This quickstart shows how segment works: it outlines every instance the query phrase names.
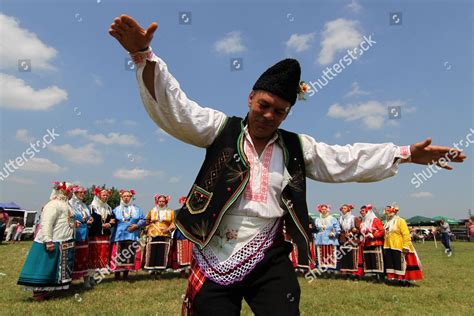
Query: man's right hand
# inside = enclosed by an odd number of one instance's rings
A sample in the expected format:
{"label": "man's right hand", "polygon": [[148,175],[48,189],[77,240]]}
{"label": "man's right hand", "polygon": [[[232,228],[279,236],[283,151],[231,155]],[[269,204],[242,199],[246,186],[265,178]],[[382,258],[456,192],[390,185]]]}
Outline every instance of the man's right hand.
{"label": "man's right hand", "polygon": [[146,30],[139,25],[136,20],[131,17],[127,15],[122,15],[119,17],[114,19],[114,23],[112,23],[109,30],[109,34],[117,39],[122,46],[130,53],[134,53],[145,49],[149,46],[152,39],[154,33],[158,27],[156,22],[151,23]]}

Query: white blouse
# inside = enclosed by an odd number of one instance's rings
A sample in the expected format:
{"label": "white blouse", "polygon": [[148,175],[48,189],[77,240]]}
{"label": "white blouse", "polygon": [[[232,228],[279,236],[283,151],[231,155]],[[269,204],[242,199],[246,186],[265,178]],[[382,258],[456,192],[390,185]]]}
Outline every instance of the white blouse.
{"label": "white blouse", "polygon": [[44,242],[51,241],[58,242],[70,240],[74,237],[74,223],[72,210],[68,203],[63,200],[58,199],[50,201],[45,205],[41,214],[40,229],[35,239],[35,242],[43,243]]}

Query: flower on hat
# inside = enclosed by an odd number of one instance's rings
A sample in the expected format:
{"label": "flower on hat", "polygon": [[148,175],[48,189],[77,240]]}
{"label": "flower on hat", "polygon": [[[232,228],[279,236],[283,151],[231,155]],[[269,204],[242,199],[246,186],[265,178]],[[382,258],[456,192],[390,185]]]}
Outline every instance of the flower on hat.
{"label": "flower on hat", "polygon": [[109,196],[112,194],[111,190],[105,189],[107,188],[95,187],[93,192],[95,196],[100,197],[102,191],[106,191]]}
{"label": "flower on hat", "polygon": [[65,193],[70,192],[74,187],[74,185],[72,185],[68,187],[66,183],[67,182],[63,182],[55,181],[51,184],[53,184],[53,188],[58,191],[63,191]]}
{"label": "flower on hat", "polygon": [[305,95],[310,89],[310,86],[304,81],[300,81],[299,87],[298,90],[298,100],[306,100]]}
{"label": "flower on hat", "polygon": [[171,196],[169,195],[159,194],[155,194],[154,198],[156,203],[158,202],[159,198],[163,197],[163,199],[164,197],[167,205],[171,199]]}

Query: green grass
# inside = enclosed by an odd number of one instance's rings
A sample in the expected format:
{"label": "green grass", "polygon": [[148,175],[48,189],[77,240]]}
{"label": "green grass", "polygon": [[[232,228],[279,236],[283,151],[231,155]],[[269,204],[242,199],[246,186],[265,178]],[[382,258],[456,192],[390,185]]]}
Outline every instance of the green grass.
{"label": "green grass", "polygon": [[[420,315],[436,314],[453,315],[471,315],[474,308],[474,286],[472,277],[474,264],[474,243],[454,242],[454,255],[449,258],[445,256],[441,245],[436,249],[431,241],[424,244],[415,244],[423,265],[424,279],[416,287],[406,288],[371,283],[366,281],[353,282],[340,279],[317,279],[310,283],[302,277],[299,279],[302,291],[300,309],[302,315],[330,314],[335,315],[399,315],[403,314]],[[53,299],[39,303],[31,301],[31,293],[26,291],[15,283],[32,242],[23,242],[16,245],[0,245],[0,315],[46,314],[77,315],[101,314],[114,315],[134,314],[145,315],[179,315],[181,305],[181,297],[186,287],[186,280],[170,275],[160,280],[151,280],[146,273],[131,274],[132,282],[114,282],[111,275],[92,290],[83,291],[80,283],[74,283],[69,291]],[[242,315],[253,315],[247,305],[243,304]]]}

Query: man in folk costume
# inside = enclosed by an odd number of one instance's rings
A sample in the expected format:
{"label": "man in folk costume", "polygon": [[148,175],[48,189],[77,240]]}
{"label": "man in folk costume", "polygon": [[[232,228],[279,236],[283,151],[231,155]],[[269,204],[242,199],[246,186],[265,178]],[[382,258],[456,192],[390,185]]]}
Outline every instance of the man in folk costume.
{"label": "man in folk costume", "polygon": [[67,202],[72,193],[71,185],[64,182],[54,182],[50,200],[44,207],[41,214],[41,225],[26,259],[20,274],[18,282],[19,285],[25,285],[27,289],[33,291],[33,298],[38,301],[44,300],[52,291],[68,289],[72,279],[72,272],[74,260],[74,230],[75,226],[73,210]]}
{"label": "man in folk costume", "polygon": [[[187,239],[179,230],[174,230],[173,235],[173,239],[171,255],[172,265],[173,270],[180,272],[181,276],[184,277],[189,269],[191,264],[192,256],[192,250],[193,246],[192,242]],[[184,205],[186,201],[186,197],[182,196],[179,200],[179,205]],[[173,224],[174,228],[176,226]]]}
{"label": "man in folk costume", "polygon": [[[96,278],[101,269],[106,269],[109,267],[110,253],[110,238],[112,230],[116,223],[115,218],[111,208],[107,202],[112,192],[106,188],[94,187],[94,197],[90,206],[91,214],[93,221],[89,229],[89,268],[93,271],[95,271]],[[91,278],[91,283],[95,283],[95,279]]]}
{"label": "man in folk costume", "polygon": [[88,226],[92,225],[93,219],[90,210],[83,201],[87,190],[81,186],[73,186],[73,194],[69,202],[70,205],[74,211],[74,217],[76,226],[75,241],[75,253],[73,275],[73,280],[84,279],[84,288],[90,288],[89,257],[88,232]]}
{"label": "man in folk costume", "polygon": [[340,231],[340,227],[337,219],[330,214],[330,208],[327,204],[316,205],[321,217],[315,219],[315,225],[317,233],[315,235],[315,240],[318,269],[323,272],[334,272],[337,268],[337,250],[339,245],[338,238]]}
{"label": "man in folk costume", "polygon": [[155,206],[148,213],[146,217],[147,241],[145,246],[144,263],[143,269],[152,273],[155,274],[160,271],[164,271],[170,265],[169,261],[172,238],[171,237],[172,232],[175,228],[174,223],[174,210],[168,208],[168,204],[171,198],[169,195],[157,194],[154,196]]}
{"label": "man in folk costume", "polygon": [[339,219],[341,230],[339,237],[340,251],[341,255],[340,262],[340,272],[346,274],[351,274],[356,277],[361,277],[363,274],[363,249],[360,245],[360,233],[361,219],[350,212],[354,208],[352,204],[345,204],[341,206],[340,210],[342,214]]}
{"label": "man in folk costume", "polygon": [[[441,157],[451,149],[445,146],[435,152],[429,149],[430,140],[411,146],[400,147],[393,144],[357,144],[350,146],[328,146],[307,135],[301,135],[278,129],[298,97],[303,98],[309,86],[300,82],[301,69],[298,61],[291,59],[281,61],[264,72],[254,85],[247,100],[249,109],[247,118],[229,117],[220,111],[202,107],[187,97],[176,80],[170,73],[165,62],[154,54],[149,46],[158,24],[153,23],[145,30],[131,17],[124,15],[115,19],[109,31],[130,54],[137,67],[137,76],[141,98],[149,115],[164,131],[185,142],[206,149],[206,158],[184,205],[176,214],[176,225],[181,232],[196,245],[193,249],[194,259],[183,311],[203,315],[217,313],[239,313],[243,297],[255,314],[295,315],[299,313],[300,288],[292,265],[288,257],[292,247],[283,241],[282,226],[298,246],[298,262],[309,262],[310,239],[305,177],[324,182],[377,181],[396,174],[399,164],[410,160],[426,164]],[[457,161],[462,161],[463,156],[453,148]]]}
{"label": "man in folk costume", "polygon": [[414,247],[412,243],[407,223],[404,219],[398,216],[399,207],[395,205],[385,207],[385,213],[387,217],[387,221],[384,226],[385,230],[384,251],[384,260],[386,276],[388,281],[399,280],[402,285],[409,285],[414,281],[422,279],[421,263]]}
{"label": "man in folk costume", "polygon": [[122,189],[120,191],[120,204],[112,211],[116,221],[116,226],[113,234],[111,238],[112,245],[111,254],[110,270],[115,273],[115,279],[120,280],[122,271],[123,275],[123,280],[128,279],[128,273],[131,271],[136,271],[140,269],[141,265],[141,252],[139,240],[140,234],[140,230],[145,224],[145,218],[141,209],[133,204],[133,198],[135,194],[135,189],[126,190]]}
{"label": "man in folk costume", "polygon": [[375,214],[372,209],[373,208],[371,204],[367,204],[360,208],[360,213],[362,218],[361,229],[361,237],[363,245],[363,254],[364,274],[370,274],[375,275],[377,281],[381,281],[383,279],[384,267],[383,254],[384,232],[384,227],[382,222]]}

